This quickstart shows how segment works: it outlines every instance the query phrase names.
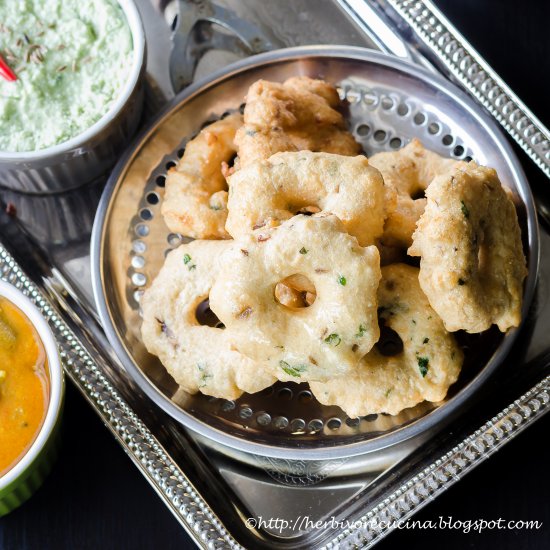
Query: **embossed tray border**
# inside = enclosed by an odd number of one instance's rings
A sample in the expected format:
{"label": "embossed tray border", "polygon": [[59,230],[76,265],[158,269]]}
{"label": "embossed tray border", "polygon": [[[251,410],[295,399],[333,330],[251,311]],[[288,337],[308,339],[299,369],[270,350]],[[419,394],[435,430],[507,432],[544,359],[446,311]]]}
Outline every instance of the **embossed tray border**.
{"label": "embossed tray border", "polygon": [[528,425],[548,412],[550,400],[550,376],[548,376],[448,452],[405,483],[384,500],[378,503],[367,513],[353,523],[356,527],[345,530],[322,548],[351,547],[370,548],[395,528],[394,522],[404,522],[449,487],[525,429]]}
{"label": "embossed tray border", "polygon": [[444,64],[446,68],[479,103],[484,106],[543,172],[550,179],[550,132],[504,81],[434,5],[430,0],[385,0],[418,36],[427,48]]}

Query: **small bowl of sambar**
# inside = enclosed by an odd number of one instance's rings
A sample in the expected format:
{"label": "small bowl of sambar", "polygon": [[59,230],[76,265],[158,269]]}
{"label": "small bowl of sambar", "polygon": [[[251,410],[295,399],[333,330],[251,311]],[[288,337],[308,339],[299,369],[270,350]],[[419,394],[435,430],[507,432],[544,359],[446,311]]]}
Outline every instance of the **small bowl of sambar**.
{"label": "small bowl of sambar", "polygon": [[11,284],[0,281],[0,517],[15,509],[28,499],[42,483],[50,471],[58,454],[64,393],[64,375],[55,338],[48,324],[32,301]]}

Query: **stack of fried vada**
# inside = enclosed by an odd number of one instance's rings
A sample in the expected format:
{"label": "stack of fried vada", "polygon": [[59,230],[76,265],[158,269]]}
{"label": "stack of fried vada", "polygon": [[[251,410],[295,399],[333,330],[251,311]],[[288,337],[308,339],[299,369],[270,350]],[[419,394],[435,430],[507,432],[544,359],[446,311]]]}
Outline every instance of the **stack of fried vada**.
{"label": "stack of fried vada", "polygon": [[[187,144],[182,160],[168,174],[162,212],[169,230],[197,239],[170,252],[162,269],[142,299],[144,343],[185,391],[235,400],[242,392],[256,392],[278,381],[308,382],[319,403],[339,406],[351,417],[383,412],[394,415],[425,400],[440,402],[460,374],[464,355],[452,332],[482,333],[494,324],[503,332],[521,323],[522,287],[526,272],[516,209],[493,169],[441,157],[414,140],[398,152],[380,153],[367,160],[347,127],[337,91],[330,83],[297,76],[281,84],[260,80],[249,88],[243,115],[237,112],[209,125]],[[217,326],[202,326],[197,319],[197,307],[206,301],[221,323]],[[401,344],[389,354],[381,335],[390,330]],[[413,256],[420,256],[420,268],[409,265]]]}

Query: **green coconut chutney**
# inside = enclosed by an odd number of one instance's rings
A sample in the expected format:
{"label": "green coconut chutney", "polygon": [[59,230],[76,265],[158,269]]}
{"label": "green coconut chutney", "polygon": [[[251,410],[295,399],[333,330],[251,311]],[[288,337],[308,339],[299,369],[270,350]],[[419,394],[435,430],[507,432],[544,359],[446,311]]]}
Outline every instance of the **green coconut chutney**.
{"label": "green coconut chutney", "polygon": [[35,151],[67,141],[86,130],[106,114],[127,80],[132,62],[132,35],[121,7],[115,0],[0,0],[0,53],[17,75],[18,81],[10,82],[0,77],[0,151],[9,152]]}

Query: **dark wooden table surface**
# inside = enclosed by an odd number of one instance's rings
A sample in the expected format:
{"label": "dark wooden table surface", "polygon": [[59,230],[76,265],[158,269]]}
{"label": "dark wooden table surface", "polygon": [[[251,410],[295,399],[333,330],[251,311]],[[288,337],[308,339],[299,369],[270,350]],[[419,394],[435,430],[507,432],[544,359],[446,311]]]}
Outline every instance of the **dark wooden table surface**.
{"label": "dark wooden table surface", "polygon": [[[179,548],[192,547],[192,542],[161,502],[99,420],[73,387],[69,385],[65,412],[64,443],[60,459],[44,485],[27,505],[0,520],[0,550],[102,548],[100,549]],[[533,550],[550,548],[550,506],[548,497],[550,450],[547,444],[550,418],[546,417],[513,441],[419,513],[415,518],[436,520],[440,516],[463,520],[486,519],[538,520],[545,523],[540,530],[496,530],[467,534],[444,530],[426,531],[412,530],[393,533],[376,547],[382,550],[406,546],[410,549],[465,549]],[[547,126],[550,122],[549,110],[550,2],[531,0],[437,0],[437,4]],[[526,161],[527,174],[539,175]]]}

